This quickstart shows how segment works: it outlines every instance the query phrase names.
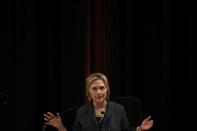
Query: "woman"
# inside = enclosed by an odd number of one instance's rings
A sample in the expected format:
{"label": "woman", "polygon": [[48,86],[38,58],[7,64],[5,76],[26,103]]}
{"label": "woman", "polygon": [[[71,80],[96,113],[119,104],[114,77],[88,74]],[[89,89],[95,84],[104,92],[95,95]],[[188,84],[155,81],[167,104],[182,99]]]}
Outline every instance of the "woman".
{"label": "woman", "polygon": [[[123,106],[114,102],[110,101],[109,100],[110,91],[108,81],[106,76],[100,73],[95,73],[89,75],[86,80],[86,93],[90,101],[90,103],[85,105],[78,109],[76,115],[76,119],[72,130],[75,131],[119,131],[123,130],[138,131],[142,131],[149,130],[153,125],[153,120],[150,120],[152,116],[150,116],[143,121],[141,125],[136,128],[130,126]],[[57,116],[54,116],[52,113],[48,112],[48,113],[44,115],[45,124],[50,125],[54,127],[59,131],[67,131],[62,122],[60,115],[57,112]]]}

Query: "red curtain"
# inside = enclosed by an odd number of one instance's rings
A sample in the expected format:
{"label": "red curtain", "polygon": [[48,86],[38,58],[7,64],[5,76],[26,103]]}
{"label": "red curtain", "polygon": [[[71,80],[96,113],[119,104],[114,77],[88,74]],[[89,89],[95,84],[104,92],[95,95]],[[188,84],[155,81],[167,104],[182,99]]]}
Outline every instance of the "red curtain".
{"label": "red curtain", "polygon": [[[87,35],[86,58],[86,76],[87,76],[91,73],[98,72],[106,74],[110,73],[109,72],[109,29],[110,27],[109,26],[108,5],[106,0],[87,0]],[[85,99],[85,103],[88,103],[88,100],[86,96]]]}

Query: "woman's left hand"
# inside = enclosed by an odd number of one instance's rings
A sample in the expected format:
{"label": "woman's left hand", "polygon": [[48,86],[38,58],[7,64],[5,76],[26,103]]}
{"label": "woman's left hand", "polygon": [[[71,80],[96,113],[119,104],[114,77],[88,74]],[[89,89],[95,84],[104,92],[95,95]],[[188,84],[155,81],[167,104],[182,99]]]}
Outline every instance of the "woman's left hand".
{"label": "woman's left hand", "polygon": [[142,130],[149,130],[153,125],[153,120],[149,120],[151,119],[151,116],[148,117],[143,121],[141,126]]}

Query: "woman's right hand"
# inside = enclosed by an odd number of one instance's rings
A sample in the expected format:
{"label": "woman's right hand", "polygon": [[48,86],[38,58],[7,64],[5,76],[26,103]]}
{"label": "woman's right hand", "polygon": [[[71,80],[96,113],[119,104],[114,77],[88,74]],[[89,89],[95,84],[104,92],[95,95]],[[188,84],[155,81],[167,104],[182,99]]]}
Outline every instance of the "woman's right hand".
{"label": "woman's right hand", "polygon": [[57,113],[57,116],[56,116],[50,112],[45,113],[47,114],[43,114],[44,116],[44,120],[46,125],[49,125],[54,127],[59,131],[67,131],[62,122],[62,120],[59,113]]}

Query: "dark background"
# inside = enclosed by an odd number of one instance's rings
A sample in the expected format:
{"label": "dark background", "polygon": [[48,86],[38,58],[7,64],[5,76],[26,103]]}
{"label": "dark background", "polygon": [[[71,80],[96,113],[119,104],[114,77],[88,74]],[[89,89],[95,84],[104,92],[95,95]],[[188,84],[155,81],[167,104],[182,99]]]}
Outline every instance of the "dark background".
{"label": "dark background", "polygon": [[[195,51],[194,44],[197,43],[196,38],[196,22],[195,4],[189,1],[185,2],[178,2],[162,0],[152,1],[110,0],[100,0],[44,1],[25,0],[27,1],[9,1],[5,7],[6,21],[7,46],[5,55],[7,56],[5,67],[1,70],[6,72],[6,86],[2,86],[0,91],[9,94],[9,99],[8,103],[1,112],[1,131],[5,131],[13,129],[23,131],[37,131],[41,130],[42,122],[42,114],[47,111],[56,112],[61,112],[75,105],[81,106],[84,102],[85,77],[90,73],[97,72],[105,73],[109,79],[111,91],[111,98],[119,96],[133,96],[140,99],[144,118],[151,115],[154,122],[154,126],[151,130],[153,131],[180,130],[193,128],[190,118],[194,118],[195,94],[192,90],[196,87],[194,81],[194,69]],[[74,119],[70,113],[64,114],[63,119],[66,127],[70,128],[71,124]]]}

